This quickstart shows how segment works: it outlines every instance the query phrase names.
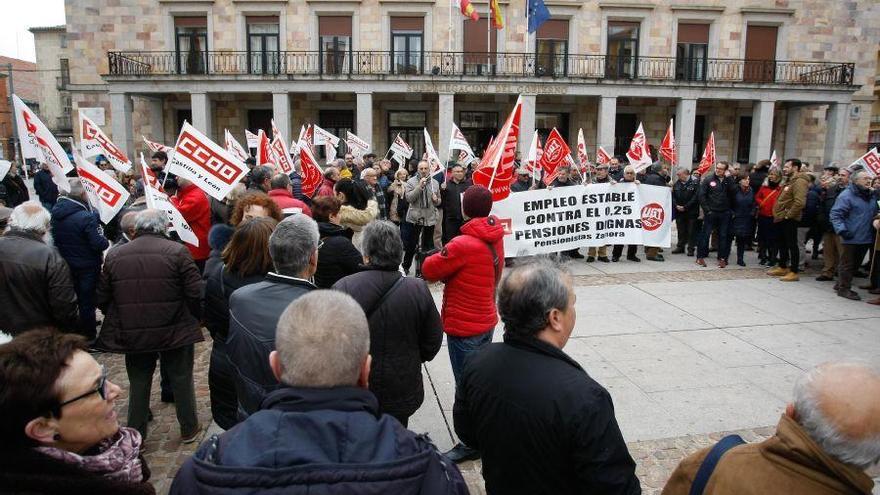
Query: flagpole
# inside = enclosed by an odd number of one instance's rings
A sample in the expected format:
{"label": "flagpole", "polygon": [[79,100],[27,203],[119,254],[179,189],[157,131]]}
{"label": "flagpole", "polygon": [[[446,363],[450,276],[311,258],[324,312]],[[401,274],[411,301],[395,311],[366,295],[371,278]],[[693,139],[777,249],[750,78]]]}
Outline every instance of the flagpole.
{"label": "flagpole", "polygon": [[530,12],[529,6],[530,0],[525,0],[525,9],[526,25],[525,42],[525,46],[524,51],[526,55],[526,64],[528,63],[528,59],[530,54],[529,35],[529,16]]}
{"label": "flagpole", "polygon": [[[387,159],[388,155],[391,151],[391,147],[389,147],[389,150],[385,153],[387,154],[383,157],[383,161],[385,159]],[[395,142],[398,136],[399,138],[399,132],[398,134],[392,142],[392,146],[394,142],[394,140]]]}
{"label": "flagpole", "polygon": [[448,34],[448,51],[452,53],[453,47],[453,0],[449,0],[449,11]]}
{"label": "flagpole", "polygon": [[491,69],[491,41],[492,21],[492,17],[491,0],[487,2],[488,11],[487,20],[487,71],[486,75],[489,76]]}

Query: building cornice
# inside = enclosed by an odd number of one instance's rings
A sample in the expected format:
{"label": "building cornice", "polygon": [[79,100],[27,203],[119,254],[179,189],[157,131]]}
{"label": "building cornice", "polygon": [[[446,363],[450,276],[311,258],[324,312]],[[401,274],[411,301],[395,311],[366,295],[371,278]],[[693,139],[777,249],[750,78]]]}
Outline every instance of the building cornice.
{"label": "building cornice", "polygon": [[55,26],[32,27],[28,29],[31,33],[56,32],[66,32],[66,25],[58,25]]}
{"label": "building cornice", "polygon": [[796,12],[795,9],[779,8],[765,7],[754,6],[750,7],[744,7],[740,8],[740,13],[745,14],[768,14],[781,15],[792,16]]}
{"label": "building cornice", "polygon": [[721,13],[727,8],[723,6],[705,5],[698,5],[678,4],[670,5],[670,9],[675,12],[684,11],[704,12]]}
{"label": "building cornice", "polygon": [[644,3],[619,2],[617,1],[600,1],[598,5],[600,9],[628,9],[651,10],[655,9],[656,5]]}

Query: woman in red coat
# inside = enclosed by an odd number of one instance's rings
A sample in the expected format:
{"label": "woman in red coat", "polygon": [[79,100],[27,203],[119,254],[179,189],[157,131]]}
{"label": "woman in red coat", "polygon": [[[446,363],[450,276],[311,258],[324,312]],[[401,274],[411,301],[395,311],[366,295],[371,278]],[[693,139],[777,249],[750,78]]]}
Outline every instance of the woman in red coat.
{"label": "woman in red coat", "polygon": [[758,217],[758,226],[757,233],[760,265],[772,266],[776,264],[779,247],[779,241],[780,233],[778,224],[774,223],[773,214],[773,208],[781,191],[780,184],[781,176],[778,167],[772,167],[769,172],[764,184],[759,189],[754,199]]}
{"label": "woman in red coat", "polygon": [[201,273],[204,272],[205,263],[209,256],[211,249],[208,242],[208,235],[211,225],[211,217],[210,204],[204,192],[189,180],[179,177],[177,181],[179,188],[175,196],[170,197],[170,201],[180,212],[198,239],[199,245],[195,246],[185,243]]}
{"label": "woman in red coat", "polygon": [[[441,281],[445,283],[441,316],[453,373],[457,385],[468,355],[491,342],[493,331],[498,319],[495,303],[495,288],[501,276],[504,258],[503,241],[504,231],[496,217],[489,215],[492,205],[492,196],[487,188],[476,185],[468,188],[463,194],[462,209],[465,218],[469,219],[461,228],[461,234],[452,239],[441,251],[427,258],[422,265],[422,277],[428,281]],[[479,458],[479,453],[460,443],[446,454],[450,459],[457,462]]]}

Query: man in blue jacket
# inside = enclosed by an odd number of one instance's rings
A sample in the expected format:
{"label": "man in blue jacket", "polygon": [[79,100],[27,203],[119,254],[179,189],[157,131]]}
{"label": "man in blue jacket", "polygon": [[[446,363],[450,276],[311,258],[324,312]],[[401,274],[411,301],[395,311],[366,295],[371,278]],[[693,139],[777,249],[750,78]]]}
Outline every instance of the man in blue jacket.
{"label": "man in blue jacket", "polygon": [[878,211],[877,202],[872,193],[871,184],[871,178],[863,169],[852,175],[849,187],[839,195],[830,213],[830,220],[835,232],[840,236],[843,248],[839,268],[839,279],[836,287],[838,296],[854,300],[860,300],[860,296],[851,289],[853,275],[862,262],[868,250],[874,245],[874,234],[872,222]]}
{"label": "man in blue jacket", "polygon": [[52,236],[56,247],[69,266],[79,304],[80,320],[79,325],[81,334],[92,342],[96,336],[96,292],[103,259],[103,253],[109,246],[109,242],[104,236],[97,213],[91,210],[84,188],[78,178],[69,178],[70,192],[62,194],[52,210]]}
{"label": "man in blue jacket", "polygon": [[318,290],[303,295],[286,307],[277,324],[276,349],[267,357],[268,365],[281,386],[265,397],[259,411],[221,435],[210,438],[183,464],[170,489],[171,494],[254,493],[293,494],[321,493],[422,494],[467,494],[467,488],[456,466],[440,454],[427,437],[408,431],[393,417],[378,413],[378,399],[367,389],[371,362],[369,325],[361,307],[352,297],[337,291]]}
{"label": "man in blue jacket", "polygon": [[34,175],[33,184],[35,190],[43,207],[51,211],[57,201],[58,195],[58,189],[52,178],[51,173],[47,164],[43,163],[39,171]]}

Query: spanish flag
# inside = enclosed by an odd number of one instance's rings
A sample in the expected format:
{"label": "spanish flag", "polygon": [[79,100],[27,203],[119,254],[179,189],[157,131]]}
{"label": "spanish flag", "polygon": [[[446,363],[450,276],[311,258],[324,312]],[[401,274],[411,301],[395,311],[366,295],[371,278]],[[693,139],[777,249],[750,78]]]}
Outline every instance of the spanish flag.
{"label": "spanish flag", "polygon": [[503,21],[503,17],[498,0],[490,0],[489,4],[492,24],[495,29],[502,29],[504,26]]}
{"label": "spanish flag", "polygon": [[461,13],[465,16],[475,21],[479,19],[479,15],[474,7],[469,0],[452,0],[453,4],[457,4]]}

